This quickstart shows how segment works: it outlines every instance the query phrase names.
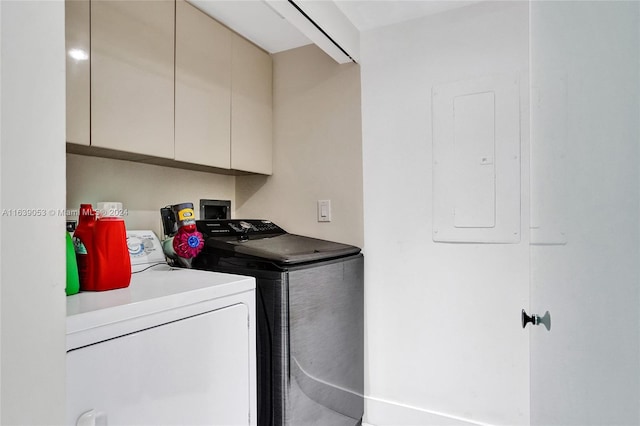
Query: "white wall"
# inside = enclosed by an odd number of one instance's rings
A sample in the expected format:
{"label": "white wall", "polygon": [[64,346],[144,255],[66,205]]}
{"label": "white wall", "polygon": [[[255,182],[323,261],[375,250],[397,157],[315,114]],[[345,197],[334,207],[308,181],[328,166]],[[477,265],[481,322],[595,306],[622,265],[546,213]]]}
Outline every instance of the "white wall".
{"label": "white wall", "polygon": [[[65,132],[65,98],[64,1],[1,1],[0,6],[1,79],[0,132],[0,199],[2,238],[0,242],[0,296],[1,352],[0,423],[8,425],[63,424],[65,408],[65,236],[64,217],[49,212],[64,208]],[[43,216],[17,216],[11,209],[35,212]]]}
{"label": "white wall", "polygon": [[367,331],[366,362],[366,421],[375,425],[480,423],[512,425],[529,423],[529,355],[528,334],[522,331],[519,320],[520,310],[528,305],[529,249],[525,225],[521,227],[522,241],[517,244],[456,244],[434,243],[432,239],[432,153],[431,90],[434,85],[505,73],[521,73],[522,183],[521,223],[528,224],[528,140],[527,83],[528,53],[528,4],[524,2],[487,2],[363,33],[361,43],[365,248],[367,254],[365,303]]}
{"label": "white wall", "polygon": [[[127,229],[151,229],[162,239],[162,229],[159,211],[163,206],[185,202],[192,202],[199,219],[199,199],[231,200],[232,211],[235,207],[235,177],[132,162],[127,161],[67,154],[67,209],[77,211],[81,203],[92,203],[95,209],[99,201],[120,201],[128,212],[125,219]],[[70,217],[69,220],[78,220]]]}
{"label": "white wall", "polygon": [[[1,134],[3,126],[2,125],[2,108],[1,104],[2,94],[2,59],[0,53],[0,156],[2,152],[2,139]],[[2,343],[2,339],[0,334],[0,420],[2,417]],[[2,207],[2,162],[0,159],[0,207]],[[2,35],[2,9],[0,6],[0,47],[3,36]],[[2,321],[2,305],[0,301],[0,331],[1,333]],[[0,219],[0,241],[2,241],[2,222]],[[0,272],[0,296],[2,291],[2,275]],[[2,246],[0,243],[0,263],[2,258]]]}
{"label": "white wall", "polygon": [[[273,55],[274,73],[274,121],[273,176],[237,176],[237,217],[270,219],[290,232],[351,244],[362,247],[363,242],[362,203],[362,161],[360,97],[360,67],[355,64],[339,65],[314,44]],[[317,219],[317,200],[332,200],[332,222],[319,223]]]}

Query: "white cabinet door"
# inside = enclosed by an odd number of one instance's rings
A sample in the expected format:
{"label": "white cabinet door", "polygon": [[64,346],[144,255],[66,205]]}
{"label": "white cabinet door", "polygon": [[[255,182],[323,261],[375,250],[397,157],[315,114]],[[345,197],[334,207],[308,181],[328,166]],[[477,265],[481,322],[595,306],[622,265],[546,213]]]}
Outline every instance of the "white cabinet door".
{"label": "white cabinet door", "polygon": [[90,48],[90,0],[80,0],[74,1],[66,0],[65,8],[66,70],[66,142],[90,146],[90,62],[89,58]]}
{"label": "white cabinet door", "polygon": [[70,351],[67,355],[67,423],[75,425],[81,415],[91,410],[104,414],[109,425],[246,425],[250,423],[250,335],[248,325],[249,312],[245,304],[238,304]]}
{"label": "white cabinet door", "polygon": [[175,99],[176,104],[175,119],[175,159],[179,161],[229,169],[230,165],[230,114],[231,92],[231,31],[183,0],[176,2],[176,76]]}
{"label": "white cabinet door", "polygon": [[91,142],[93,146],[133,153],[173,159],[174,155],[174,42],[175,2],[166,0],[134,1],[95,1],[91,1]]}
{"label": "white cabinet door", "polygon": [[232,40],[232,84],[231,117],[231,169],[266,174],[272,174],[272,60],[268,54],[240,36],[234,34]]}

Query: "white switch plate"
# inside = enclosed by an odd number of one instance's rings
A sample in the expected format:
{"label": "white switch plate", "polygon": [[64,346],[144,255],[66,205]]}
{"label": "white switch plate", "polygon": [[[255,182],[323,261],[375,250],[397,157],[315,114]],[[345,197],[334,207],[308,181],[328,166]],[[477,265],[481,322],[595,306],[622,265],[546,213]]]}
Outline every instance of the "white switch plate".
{"label": "white switch plate", "polygon": [[331,222],[331,200],[317,200],[318,214],[318,222]]}

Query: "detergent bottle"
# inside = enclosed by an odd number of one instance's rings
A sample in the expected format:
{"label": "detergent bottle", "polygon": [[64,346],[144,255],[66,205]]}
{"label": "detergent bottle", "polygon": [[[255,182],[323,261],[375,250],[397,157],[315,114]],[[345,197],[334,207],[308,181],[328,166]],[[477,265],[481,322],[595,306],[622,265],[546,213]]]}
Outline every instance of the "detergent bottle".
{"label": "detergent bottle", "polygon": [[93,236],[93,227],[95,224],[96,216],[91,204],[81,204],[79,213],[78,224],[74,233],[73,239],[76,256],[80,288],[83,289],[88,286],[93,286],[91,268],[89,262],[88,252],[90,248],[92,252]]}
{"label": "detergent bottle", "polygon": [[79,292],[79,283],[77,263],[75,251],[73,242],[69,232],[65,232],[66,238],[66,284],[65,289],[66,295],[71,295]]}
{"label": "detergent bottle", "polygon": [[[78,226],[74,234],[80,286],[80,291],[103,291],[126,287],[129,285],[131,277],[131,267],[129,254],[126,242],[126,228],[122,216],[110,214],[114,211],[122,211],[122,208],[99,208],[98,212],[94,211],[90,204],[81,204]],[[107,204],[113,207],[113,202]]]}

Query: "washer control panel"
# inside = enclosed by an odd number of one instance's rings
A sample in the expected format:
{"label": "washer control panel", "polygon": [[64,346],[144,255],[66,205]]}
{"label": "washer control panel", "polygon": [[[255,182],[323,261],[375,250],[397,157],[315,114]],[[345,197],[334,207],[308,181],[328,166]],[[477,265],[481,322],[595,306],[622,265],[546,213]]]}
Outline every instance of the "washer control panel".
{"label": "washer control panel", "polygon": [[196,221],[197,229],[203,234],[205,238],[234,236],[236,237],[246,235],[257,235],[265,237],[271,235],[287,234],[284,230],[269,220],[243,219],[225,219],[221,220],[200,220]]}

